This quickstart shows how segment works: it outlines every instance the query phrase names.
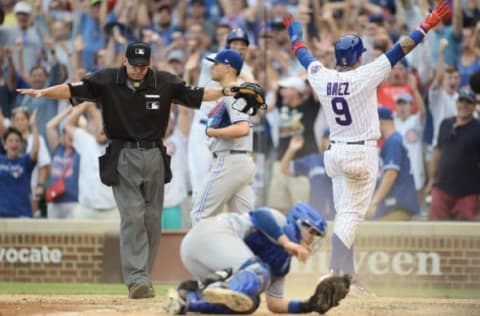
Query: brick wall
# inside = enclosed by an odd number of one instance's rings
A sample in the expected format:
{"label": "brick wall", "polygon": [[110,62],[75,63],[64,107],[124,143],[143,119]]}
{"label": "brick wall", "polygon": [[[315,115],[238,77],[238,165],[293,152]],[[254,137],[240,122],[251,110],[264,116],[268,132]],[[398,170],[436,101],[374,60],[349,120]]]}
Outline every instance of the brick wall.
{"label": "brick wall", "polygon": [[103,234],[59,234],[17,233],[0,234],[0,281],[53,282],[99,282],[102,276],[103,264]]}
{"label": "brick wall", "polygon": [[[444,223],[412,222],[410,223],[363,223],[358,232],[355,244],[355,266],[363,282],[374,288],[427,288],[480,289],[480,223]],[[329,266],[331,249],[329,236],[324,242],[320,250],[309,262],[305,264],[294,261],[292,267],[294,283],[303,284],[307,287],[312,288],[320,276],[328,272]]]}
{"label": "brick wall", "polygon": [[[472,236],[445,236],[441,237],[421,236],[390,236],[384,237],[372,236],[358,239],[357,248],[360,253],[367,252],[366,258],[371,259],[372,263],[365,262],[360,270],[360,274],[366,276],[365,280],[375,287],[389,287],[394,286],[424,288],[480,289],[480,264],[480,238]],[[357,263],[359,258],[357,253]]]}
{"label": "brick wall", "polygon": [[[427,222],[387,223],[366,222],[361,224],[356,241],[356,267],[365,283],[373,287],[449,288],[454,289],[480,289],[480,223],[431,223]],[[81,222],[37,220],[0,220],[0,281],[71,282],[122,282],[118,244],[118,222]],[[162,234],[162,241],[153,272],[153,278],[158,282],[181,280],[189,277],[188,273],[182,268],[178,249],[183,232]],[[293,261],[289,279],[296,281],[305,288],[313,288],[321,275],[327,272],[330,256],[330,235],[323,241],[321,249],[306,264]]]}

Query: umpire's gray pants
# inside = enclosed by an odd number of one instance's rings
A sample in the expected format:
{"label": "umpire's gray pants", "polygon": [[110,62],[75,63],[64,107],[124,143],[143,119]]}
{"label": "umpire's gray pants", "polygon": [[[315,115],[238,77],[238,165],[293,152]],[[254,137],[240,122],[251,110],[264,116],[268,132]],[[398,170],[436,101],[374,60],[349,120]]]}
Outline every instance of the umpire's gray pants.
{"label": "umpire's gray pants", "polygon": [[119,176],[119,184],[113,187],[113,192],[119,209],[121,221],[120,234],[120,247],[122,270],[125,283],[129,286],[141,282],[150,282],[150,274],[156,255],[159,243],[161,230],[161,212],[163,208],[164,186],[164,167],[162,155],[158,148],[146,149],[137,149],[123,148],[120,153],[117,169]]}

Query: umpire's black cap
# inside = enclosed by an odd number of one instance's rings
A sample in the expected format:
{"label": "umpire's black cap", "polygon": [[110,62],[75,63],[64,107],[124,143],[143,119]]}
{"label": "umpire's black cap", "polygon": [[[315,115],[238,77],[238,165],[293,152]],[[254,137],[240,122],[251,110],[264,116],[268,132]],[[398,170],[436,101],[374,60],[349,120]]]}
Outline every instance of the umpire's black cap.
{"label": "umpire's black cap", "polygon": [[151,51],[150,47],[147,43],[141,42],[132,42],[127,46],[126,53],[126,57],[129,63],[129,64],[138,66],[141,65],[145,66],[150,64],[150,57]]}

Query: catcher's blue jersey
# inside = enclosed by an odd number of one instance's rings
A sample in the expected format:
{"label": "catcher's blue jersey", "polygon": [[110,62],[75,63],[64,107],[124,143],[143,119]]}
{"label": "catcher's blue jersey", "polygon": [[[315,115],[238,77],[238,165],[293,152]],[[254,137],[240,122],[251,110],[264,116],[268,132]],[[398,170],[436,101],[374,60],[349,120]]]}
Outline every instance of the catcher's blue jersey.
{"label": "catcher's blue jersey", "polygon": [[260,258],[263,262],[269,265],[272,275],[278,277],[285,276],[289,272],[291,257],[281,246],[277,244],[272,242],[266,235],[259,231],[253,231],[250,235],[246,236],[244,240],[247,245],[256,256]]}

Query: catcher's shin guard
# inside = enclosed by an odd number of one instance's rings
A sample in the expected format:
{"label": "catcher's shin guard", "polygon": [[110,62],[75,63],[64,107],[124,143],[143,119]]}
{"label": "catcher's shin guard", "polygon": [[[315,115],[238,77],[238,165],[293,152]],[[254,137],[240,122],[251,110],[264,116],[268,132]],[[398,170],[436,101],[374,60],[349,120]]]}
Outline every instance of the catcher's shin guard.
{"label": "catcher's shin guard", "polygon": [[227,280],[229,289],[243,293],[249,296],[253,296],[261,293],[269,286],[270,282],[270,271],[269,267],[258,258],[254,256],[254,258],[247,260],[240,268],[237,272],[232,275],[230,279]]}
{"label": "catcher's shin guard", "polygon": [[258,307],[260,303],[260,299],[259,296],[252,298],[253,303],[252,308],[243,312],[236,311],[229,308],[223,304],[217,304],[206,301],[203,297],[201,291],[193,291],[185,293],[185,298],[184,298],[186,302],[184,312],[193,312],[205,314],[240,314],[238,313],[250,314],[254,312]]}
{"label": "catcher's shin guard", "polygon": [[219,283],[213,284],[205,289],[204,294],[205,300],[212,303],[224,305],[237,312],[246,312],[252,310],[255,305],[255,300],[254,298],[264,291],[270,283],[270,271],[267,265],[266,265],[257,258],[252,258],[245,262],[240,268],[226,283]]}

